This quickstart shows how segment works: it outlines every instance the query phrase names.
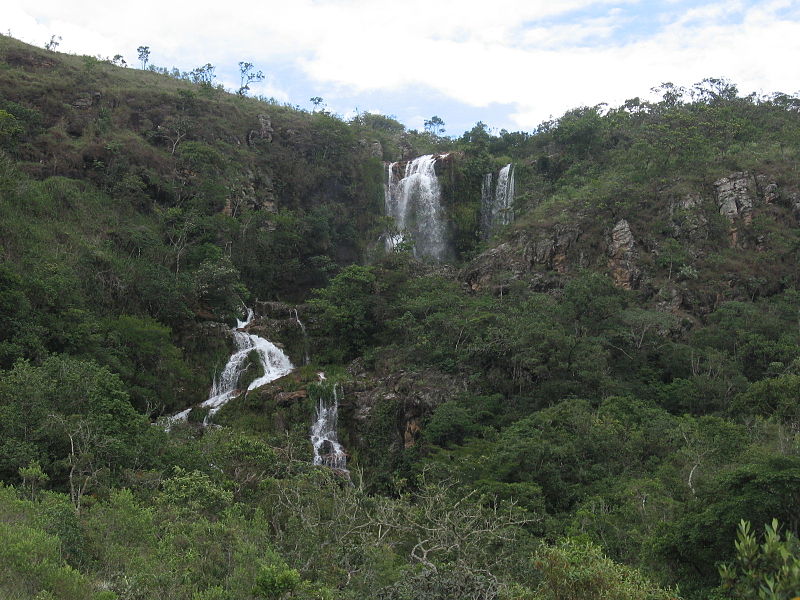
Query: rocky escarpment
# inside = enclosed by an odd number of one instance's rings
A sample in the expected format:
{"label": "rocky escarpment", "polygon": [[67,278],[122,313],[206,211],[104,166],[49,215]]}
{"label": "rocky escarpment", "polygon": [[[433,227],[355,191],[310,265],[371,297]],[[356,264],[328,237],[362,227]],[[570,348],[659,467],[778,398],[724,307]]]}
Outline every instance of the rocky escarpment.
{"label": "rocky escarpment", "polygon": [[[460,274],[467,287],[474,291],[488,290],[500,295],[515,283],[536,291],[546,291],[563,286],[566,278],[586,267],[606,272],[618,287],[629,290],[645,290],[665,310],[703,314],[721,300],[753,295],[752,284],[736,277],[735,272],[744,260],[748,263],[757,260],[750,252],[763,253],[782,243],[779,231],[800,221],[800,193],[780,187],[770,176],[737,170],[705,187],[698,183],[692,189],[678,180],[658,191],[659,201],[641,215],[635,210],[604,225],[598,222],[599,212],[592,218],[582,212],[577,212],[570,218],[565,212],[554,217],[549,224],[521,221],[509,238],[475,258]],[[709,268],[707,261],[713,257],[716,267]],[[738,254],[724,253],[727,248],[738,250]],[[705,269],[710,277],[700,278]]]}
{"label": "rocky escarpment", "polygon": [[740,228],[752,225],[754,212],[759,205],[766,204],[772,204],[780,200],[779,186],[763,175],[754,175],[746,171],[733,173],[714,182],[716,201],[720,214],[729,222],[728,236],[731,247],[738,247],[741,243],[741,233]]}
{"label": "rocky escarpment", "polygon": [[257,117],[259,124],[259,128],[250,130],[247,135],[247,142],[250,147],[261,141],[271,143],[273,140],[274,129],[272,125],[271,117],[267,114],[259,114]]}
{"label": "rocky escarpment", "polygon": [[484,252],[462,271],[461,277],[473,291],[491,289],[498,293],[503,291],[510,281],[524,281],[533,289],[540,291],[559,286],[559,275],[566,273],[569,267],[568,252],[577,241],[581,234],[580,223],[565,225],[558,225],[550,229],[517,233],[512,239]]}

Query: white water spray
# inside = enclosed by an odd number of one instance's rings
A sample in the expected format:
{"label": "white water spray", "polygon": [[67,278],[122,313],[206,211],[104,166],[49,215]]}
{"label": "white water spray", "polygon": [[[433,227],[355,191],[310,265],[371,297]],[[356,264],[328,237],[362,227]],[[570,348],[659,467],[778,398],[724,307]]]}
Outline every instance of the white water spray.
{"label": "white water spray", "polygon": [[493,209],[493,224],[505,226],[510,224],[514,220],[513,207],[513,203],[515,191],[515,187],[514,170],[513,165],[509,163],[501,169],[498,175],[498,180]]}
{"label": "white water spray", "polygon": [[347,456],[345,450],[338,441],[337,429],[338,409],[338,384],[333,385],[333,400],[322,397],[318,400],[316,419],[311,428],[310,436],[313,447],[313,464],[326,466],[336,470],[347,473]]}
{"label": "white water spray", "polygon": [[395,173],[397,163],[389,163],[385,193],[385,205],[386,215],[394,218],[397,231],[386,240],[387,248],[392,249],[402,242],[409,239],[414,242],[414,255],[438,261],[444,260],[449,253],[443,210],[440,203],[441,190],[435,171],[435,162],[448,155],[423,155],[407,163],[403,177],[399,179]]}
{"label": "white water spray", "polygon": [[[209,409],[203,424],[208,425],[211,417],[231,399],[240,393],[239,380],[247,367],[247,358],[252,351],[256,351],[263,372],[262,376],[252,381],[247,388],[248,392],[286,375],[293,370],[293,366],[285,353],[272,343],[261,337],[242,330],[250,325],[254,317],[254,311],[248,307],[246,321],[237,320],[237,326],[231,329],[236,349],[227,362],[219,376],[214,378],[208,399],[199,405]],[[179,421],[186,421],[192,407],[169,417],[167,428]]]}
{"label": "white water spray", "polygon": [[290,309],[290,314],[293,314],[294,319],[300,328],[302,332],[303,337],[304,365],[310,365],[309,344],[307,332],[305,326],[299,318],[298,312],[296,308]]}
{"label": "white water spray", "polygon": [[498,172],[496,186],[493,190],[493,173],[484,174],[481,191],[481,234],[484,239],[489,239],[498,227],[510,225],[514,220],[514,210],[515,180],[513,164],[509,163]]}

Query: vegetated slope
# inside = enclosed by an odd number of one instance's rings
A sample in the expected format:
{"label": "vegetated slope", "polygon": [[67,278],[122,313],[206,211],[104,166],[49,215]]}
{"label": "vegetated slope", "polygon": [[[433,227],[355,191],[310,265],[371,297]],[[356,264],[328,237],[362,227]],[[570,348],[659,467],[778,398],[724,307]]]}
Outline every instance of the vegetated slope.
{"label": "vegetated slope", "polygon": [[[686,95],[667,85],[661,102],[630,101],[618,109],[580,108],[533,132],[492,135],[482,123],[456,141],[408,131],[386,117],[363,115],[349,124],[324,113],[309,114],[153,73],[121,69],[92,58],[61,55],[0,38],[1,216],[0,307],[2,478],[19,487],[0,489],[9,567],[0,588],[10,598],[144,597],[214,599],[294,597],[463,598],[672,597],[638,572],[689,597],[707,597],[719,582],[715,561],[732,558],[734,529],[742,517],[760,525],[775,517],[796,530],[800,467],[796,429],[800,347],[797,282],[798,101],[793,97],[741,98],[727,81],[707,80]],[[165,433],[144,416],[198,401],[228,348],[209,319],[230,317],[244,299],[303,301],[318,286],[300,313],[309,326],[312,365],[228,405],[218,414],[219,430],[188,426]],[[403,250],[384,256],[371,246],[381,231],[382,159],[399,160],[434,151],[452,152],[439,173],[458,268],[422,266]],[[307,435],[313,404],[337,382],[343,394],[340,428],[356,487],[311,464]],[[479,240],[481,178],[513,160],[517,174],[517,221],[488,243]],[[287,337],[288,305],[261,303],[263,329]]]}
{"label": "vegetated slope", "polygon": [[733,557],[732,540],[740,518],[763,524],[775,517],[796,531],[798,480],[797,397],[800,350],[797,285],[800,244],[798,180],[798,101],[793,97],[740,98],[730,83],[709,79],[682,97],[668,85],[661,103],[632,102],[611,111],[576,109],[531,135],[502,133],[492,137],[480,125],[453,144],[462,154],[451,179],[477,182],[490,165],[515,160],[518,174],[518,221],[463,267],[456,281],[432,275],[419,277],[416,266],[401,255],[367,269],[353,267],[335,278],[313,303],[321,315],[317,353],[335,360],[364,357],[352,365],[346,441],[374,490],[387,492],[421,472],[454,479],[467,489],[514,501],[542,519],[533,528],[542,536],[587,535],[618,559],[636,564],[664,582],[679,582],[684,594],[703,598],[718,581],[716,562]]}
{"label": "vegetated slope", "polygon": [[[53,351],[91,357],[126,375],[126,382],[142,392],[138,408],[156,411],[193,401],[210,380],[209,368],[222,350],[208,345],[194,325],[198,318],[229,319],[245,299],[302,298],[310,287],[324,284],[329,273],[361,256],[366,231],[374,227],[382,196],[380,164],[354,128],[326,114],[312,115],[154,73],[123,69],[95,59],[46,52],[5,37],[1,38],[0,95],[2,126],[2,240],[4,289],[15,296],[8,306],[0,363],[7,368],[19,357],[38,359]],[[176,342],[188,351],[181,359]]]}

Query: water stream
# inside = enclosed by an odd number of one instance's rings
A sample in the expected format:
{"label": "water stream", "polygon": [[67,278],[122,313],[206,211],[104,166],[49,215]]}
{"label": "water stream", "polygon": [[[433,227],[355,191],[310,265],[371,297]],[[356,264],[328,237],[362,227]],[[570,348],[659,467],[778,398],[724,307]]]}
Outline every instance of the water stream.
{"label": "water stream", "polygon": [[394,218],[396,231],[386,239],[387,248],[391,250],[403,241],[413,242],[414,256],[430,259],[438,262],[447,258],[449,251],[444,213],[441,204],[441,191],[435,171],[435,162],[447,155],[424,155],[406,163],[404,175],[398,179],[396,163],[390,163],[387,168],[388,173],[385,188],[385,214]]}
{"label": "water stream", "polygon": [[496,232],[499,227],[506,226],[512,223],[514,218],[515,177],[513,164],[509,163],[502,168],[497,175],[496,187],[494,184],[494,177],[492,173],[485,174],[482,182],[481,195],[481,221],[480,226],[482,239],[488,239]]}
{"label": "water stream", "polygon": [[498,175],[498,179],[493,210],[493,226],[503,226],[508,225],[512,222],[514,217],[513,210],[513,204],[515,189],[514,166],[510,163],[502,168]]}
{"label": "water stream", "polygon": [[[237,324],[231,331],[234,341],[235,349],[220,374],[214,378],[208,399],[199,405],[209,409],[203,423],[208,426],[211,417],[223,407],[228,401],[242,392],[239,386],[239,380],[249,365],[247,359],[252,351],[256,351],[263,374],[249,384],[246,391],[250,391],[273,381],[291,372],[294,367],[286,354],[279,348],[264,338],[246,331],[254,318],[254,311],[248,307],[246,321],[237,320]],[[179,421],[186,421],[192,409],[191,407],[169,418],[169,426]]]}
{"label": "water stream", "polygon": [[304,365],[310,365],[309,346],[309,341],[307,333],[305,326],[299,318],[298,312],[296,308],[290,309],[290,315],[292,315],[297,324],[300,328],[302,332],[303,337]]}
{"label": "water stream", "polygon": [[334,383],[332,391],[332,398],[326,398],[323,393],[317,404],[316,419],[311,428],[310,435],[313,448],[313,464],[326,466],[338,471],[347,473],[347,456],[343,447],[338,441],[337,429],[339,394],[339,385]]}

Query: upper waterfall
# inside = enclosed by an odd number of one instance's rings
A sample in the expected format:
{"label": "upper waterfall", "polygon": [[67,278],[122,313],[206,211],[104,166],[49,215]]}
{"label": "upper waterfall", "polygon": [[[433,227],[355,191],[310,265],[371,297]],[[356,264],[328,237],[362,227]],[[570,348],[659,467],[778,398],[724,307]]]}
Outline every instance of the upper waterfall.
{"label": "upper waterfall", "polygon": [[513,222],[514,218],[515,177],[513,164],[509,163],[498,172],[496,186],[493,191],[493,173],[488,173],[484,176],[481,193],[481,234],[484,239],[488,239],[495,232],[498,227],[508,225]]}
{"label": "upper waterfall", "polygon": [[437,160],[447,155],[431,155],[419,157],[407,163],[402,177],[398,177],[397,170],[398,163],[388,163],[385,190],[385,205],[386,215],[394,218],[397,231],[387,239],[387,245],[393,246],[402,241],[407,240],[412,242],[414,255],[418,257],[441,261],[447,258],[449,251],[444,213],[440,203],[441,191],[434,167]]}
{"label": "upper waterfall", "polygon": [[509,163],[501,169],[498,175],[498,180],[493,213],[494,217],[493,221],[495,225],[507,225],[514,221],[513,204],[515,189],[514,169],[513,164]]}

